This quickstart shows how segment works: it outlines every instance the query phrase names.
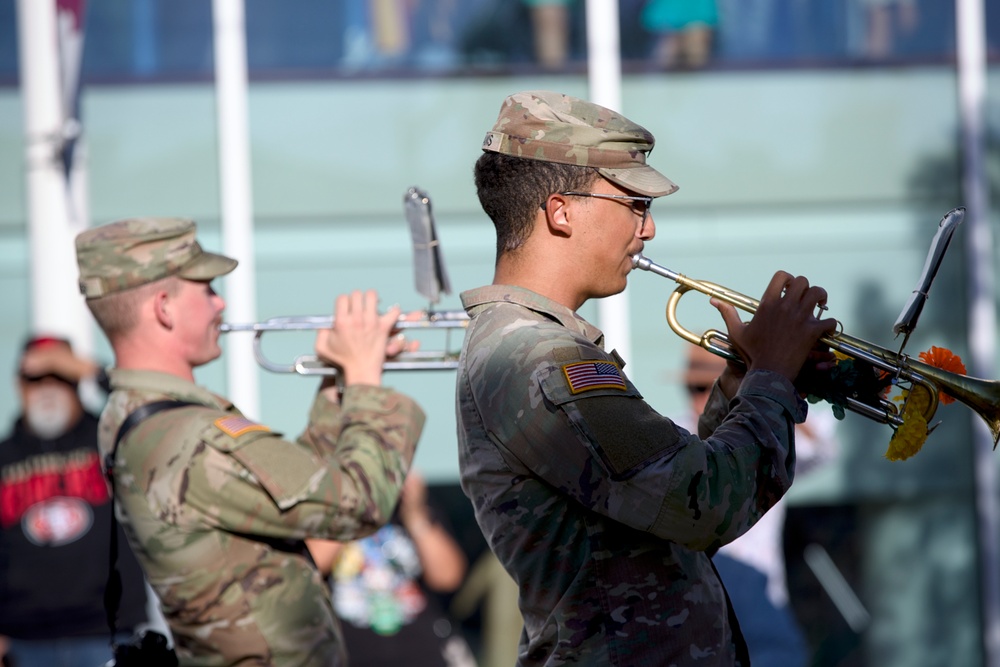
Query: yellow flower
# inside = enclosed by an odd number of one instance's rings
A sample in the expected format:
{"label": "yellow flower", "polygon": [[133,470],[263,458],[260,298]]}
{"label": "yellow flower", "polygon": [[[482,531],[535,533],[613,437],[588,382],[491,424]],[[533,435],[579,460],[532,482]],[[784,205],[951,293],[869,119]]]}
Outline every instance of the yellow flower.
{"label": "yellow flower", "polygon": [[907,394],[902,413],[903,423],[895,430],[884,457],[891,461],[905,460],[920,451],[928,436],[927,423],[924,414],[930,403],[930,396],[926,388],[921,385],[915,385]]}

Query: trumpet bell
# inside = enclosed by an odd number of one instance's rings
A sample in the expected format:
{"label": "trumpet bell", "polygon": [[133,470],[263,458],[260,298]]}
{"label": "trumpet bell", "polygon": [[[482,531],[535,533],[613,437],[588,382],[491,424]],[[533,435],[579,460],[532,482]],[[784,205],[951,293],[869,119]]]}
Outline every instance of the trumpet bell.
{"label": "trumpet bell", "polygon": [[987,380],[949,372],[915,360],[908,360],[907,364],[930,381],[942,391],[971,409],[983,419],[992,434],[995,450],[1000,440],[1000,380]]}

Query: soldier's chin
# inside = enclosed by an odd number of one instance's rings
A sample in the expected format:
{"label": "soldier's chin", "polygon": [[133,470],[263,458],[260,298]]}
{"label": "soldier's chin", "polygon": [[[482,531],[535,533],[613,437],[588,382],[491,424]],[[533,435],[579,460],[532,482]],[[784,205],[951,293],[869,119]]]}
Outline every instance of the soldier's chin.
{"label": "soldier's chin", "polygon": [[609,285],[605,291],[597,297],[600,298],[604,298],[616,295],[622,293],[626,289],[627,285],[627,280],[623,278],[619,285]]}
{"label": "soldier's chin", "polygon": [[217,337],[208,348],[203,356],[197,362],[194,366],[200,366],[208,363],[218,358],[222,355],[222,350],[218,343]]}

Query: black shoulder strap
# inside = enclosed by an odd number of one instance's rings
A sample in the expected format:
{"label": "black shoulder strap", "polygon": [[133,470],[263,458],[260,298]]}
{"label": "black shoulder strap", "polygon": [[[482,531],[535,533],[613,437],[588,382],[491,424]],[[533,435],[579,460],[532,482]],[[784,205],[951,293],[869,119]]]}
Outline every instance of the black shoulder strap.
{"label": "black shoulder strap", "polygon": [[128,432],[140,422],[156,413],[164,410],[199,404],[187,401],[167,399],[149,403],[141,406],[126,416],[118,431],[111,451],[105,459],[105,465],[106,473],[110,478],[119,444]]}
{"label": "black shoulder strap", "polygon": [[113,471],[114,463],[119,444],[129,431],[143,420],[161,411],[176,408],[202,404],[178,400],[162,400],[146,404],[138,408],[126,417],[117,434],[111,451],[105,458],[105,471],[112,491],[111,525],[108,578],[104,593],[104,607],[113,645],[117,631],[116,621],[122,593],[121,576],[117,568],[118,550],[118,524],[114,505],[115,485]]}

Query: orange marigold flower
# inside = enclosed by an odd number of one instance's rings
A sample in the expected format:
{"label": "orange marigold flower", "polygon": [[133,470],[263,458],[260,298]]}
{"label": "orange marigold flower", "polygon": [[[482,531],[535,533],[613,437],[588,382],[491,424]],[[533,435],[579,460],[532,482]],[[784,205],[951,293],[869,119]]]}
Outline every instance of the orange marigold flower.
{"label": "orange marigold flower", "polygon": [[[959,357],[946,348],[940,348],[933,345],[928,351],[919,353],[920,360],[930,365],[943,370],[964,375],[968,371]],[[946,405],[954,402],[955,399],[941,391],[938,396],[941,404]]]}

